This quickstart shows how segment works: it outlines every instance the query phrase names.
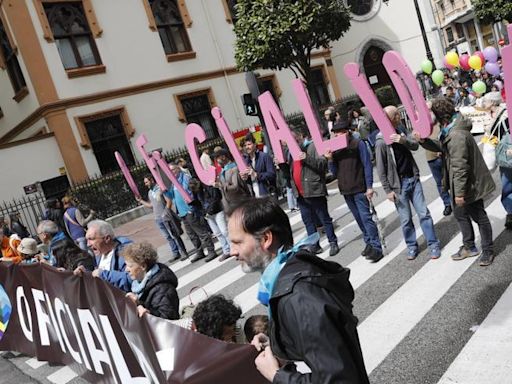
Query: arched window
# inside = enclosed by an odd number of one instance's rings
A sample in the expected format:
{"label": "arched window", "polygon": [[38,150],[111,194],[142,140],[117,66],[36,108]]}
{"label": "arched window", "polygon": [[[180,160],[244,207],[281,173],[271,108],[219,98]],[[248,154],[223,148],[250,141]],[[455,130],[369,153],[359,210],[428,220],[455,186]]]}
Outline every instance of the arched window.
{"label": "arched window", "polygon": [[350,7],[351,11],[354,15],[361,16],[363,16],[369,13],[372,9],[374,5],[374,0],[348,0],[347,3]]}
{"label": "arched window", "polygon": [[100,65],[101,60],[81,2],[70,2],[66,3],[43,3],[44,8],[48,21],[62,61],[65,69],[72,69]]}

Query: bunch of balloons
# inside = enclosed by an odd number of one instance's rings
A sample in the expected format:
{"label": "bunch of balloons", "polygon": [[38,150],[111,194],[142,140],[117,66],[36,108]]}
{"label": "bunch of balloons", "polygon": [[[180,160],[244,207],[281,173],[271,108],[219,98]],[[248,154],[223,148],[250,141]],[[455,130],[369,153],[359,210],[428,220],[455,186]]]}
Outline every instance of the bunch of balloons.
{"label": "bunch of balloons", "polygon": [[[484,67],[486,72],[494,76],[498,76],[500,73],[500,68],[497,62],[498,58],[498,51],[493,47],[488,47],[484,48],[483,52],[479,51],[474,52],[471,56],[464,54],[459,57],[457,53],[453,51],[448,52],[443,59],[444,67],[450,70],[459,67],[467,71],[472,69],[478,71]],[[430,75],[435,85],[440,86],[444,80],[444,74],[442,70],[437,70],[433,71],[433,65],[431,61],[427,59],[421,63],[421,68],[424,73]],[[479,80],[473,84],[473,91],[477,93],[485,93],[486,89],[485,83]]]}

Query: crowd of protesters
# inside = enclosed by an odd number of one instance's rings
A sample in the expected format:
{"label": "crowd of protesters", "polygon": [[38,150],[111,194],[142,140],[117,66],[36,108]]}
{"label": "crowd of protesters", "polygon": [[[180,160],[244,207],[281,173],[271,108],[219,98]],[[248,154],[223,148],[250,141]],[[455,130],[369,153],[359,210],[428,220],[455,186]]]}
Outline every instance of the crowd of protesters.
{"label": "crowd of protesters", "polygon": [[[270,308],[271,317],[253,316],[245,322],[245,340],[240,327],[241,310],[230,300],[216,294],[198,304],[192,316],[182,321],[177,290],[179,280],[169,266],[159,262],[156,250],[149,242],[134,243],[128,238],[115,235],[113,227],[104,220],[95,220],[95,212],[91,210],[86,214],[67,196],[61,200],[51,199],[37,229],[37,236],[32,237],[16,212],[6,217],[0,233],[1,260],[24,264],[43,263],[81,276],[88,273],[124,291],[140,317],[148,314],[176,321],[180,325],[226,342],[251,342],[262,352],[255,362],[261,373],[273,382],[299,382],[302,374],[278,361],[274,356],[308,360],[314,378],[320,369],[335,377],[350,377],[357,382],[368,382],[356,331],[357,320],[352,313],[353,292],[348,279],[348,271],[337,264],[321,260],[320,232],[324,232],[329,244],[328,252],[331,257],[341,252],[328,207],[328,173],[334,178],[363,236],[364,244],[360,254],[374,264],[384,257],[382,235],[374,219],[374,166],[387,198],[395,205],[406,244],[408,260],[416,260],[419,250],[411,205],[417,213],[431,259],[439,259],[442,249],[423,191],[418,165],[412,153],[422,146],[447,216],[453,213],[463,237],[461,248],[450,257],[455,260],[479,256],[479,266],[489,266],[494,259],[492,228],[483,201],[496,187],[488,165],[472,135],[474,111],[486,114],[483,131],[487,137],[497,136],[496,157],[501,177],[503,205],[506,211],[505,227],[512,230],[512,152],[502,79],[485,73],[460,75],[451,71],[429,105],[435,125],[432,136],[426,139],[406,128],[398,108],[392,105],[383,108],[395,132],[385,139],[366,108],[351,108],[347,115],[330,107],[324,112],[323,137],[348,136],[348,147],[319,155],[305,127],[294,128],[293,135],[301,150],[300,156],[294,160],[285,146],[285,161],[280,163],[259,146],[253,133],[246,134],[240,145],[247,167],[241,171],[226,148],[204,148],[200,160],[203,167],[214,167],[216,176],[211,185],[201,184],[188,160],[179,158],[168,165],[179,184],[162,191],[151,174],[143,178],[148,194],[136,200],[152,210],[156,225],[169,244],[173,261],[225,260],[235,255],[245,272],[262,271],[258,299]],[[276,201],[281,192],[286,198],[289,212],[299,211],[308,237],[294,245],[289,219]],[[329,343],[314,339],[307,329],[312,324],[331,336]],[[470,84],[478,79],[485,81],[489,93],[475,95]],[[481,250],[476,246],[472,220],[478,224],[481,240]],[[182,237],[186,234],[194,248],[188,250]],[[190,194],[191,202],[184,200],[179,188]],[[216,254],[214,239],[219,241],[222,253]],[[278,338],[271,324],[276,324],[282,331]],[[333,313],[330,318],[322,309],[329,305]],[[333,322],[331,318],[343,319],[345,326]],[[311,306],[308,315],[301,306],[305,303]]]}

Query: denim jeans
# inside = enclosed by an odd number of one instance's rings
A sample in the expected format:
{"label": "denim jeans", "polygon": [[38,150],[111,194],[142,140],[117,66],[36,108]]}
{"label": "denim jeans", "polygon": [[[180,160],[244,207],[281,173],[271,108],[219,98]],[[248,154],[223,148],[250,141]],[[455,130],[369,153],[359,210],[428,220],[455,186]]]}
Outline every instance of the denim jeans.
{"label": "denim jeans", "polygon": [[501,178],[502,190],[501,201],[503,206],[508,214],[512,214],[512,168],[506,168],[500,167]]}
{"label": "denim jeans", "polygon": [[328,212],[327,200],[325,196],[306,198],[298,196],[297,201],[301,214],[301,216],[305,225],[308,236],[318,231],[315,224],[315,213],[323,226],[328,239],[330,243],[337,243],[337,240],[331,218]]}
{"label": "denim jeans", "polygon": [[[161,219],[156,219],[155,221],[162,234],[167,241],[171,249],[173,255],[178,255],[180,252],[180,248],[176,240],[166,226],[164,221]],[[187,254],[184,245],[183,244],[183,249],[181,249],[181,250],[185,256]]]}
{"label": "denim jeans", "polygon": [[350,210],[363,234],[365,244],[369,245],[373,248],[381,252],[382,252],[382,247],[380,241],[377,227],[375,223],[372,219],[372,216],[369,205],[369,201],[364,193],[357,193],[355,194],[344,195],[347,205]]}
{"label": "denim jeans", "polygon": [[221,245],[224,254],[230,254],[230,247],[228,238],[228,234],[226,221],[224,212],[221,211],[213,215],[206,215],[205,217],[212,231],[214,236],[218,239]]}
{"label": "denim jeans", "polygon": [[454,215],[460,228],[463,238],[463,244],[466,248],[470,249],[475,246],[475,236],[471,220],[475,221],[478,225],[481,238],[482,251],[493,252],[493,248],[492,227],[484,208],[483,199],[481,199],[474,202],[465,204],[462,206],[455,206],[454,211]]}
{"label": "denim jeans", "polygon": [[297,200],[294,195],[293,193],[293,189],[289,187],[286,187],[286,192],[288,207],[291,211],[291,209],[296,209],[297,207]]}
{"label": "denim jeans", "polygon": [[410,178],[403,178],[401,182],[401,192],[395,204],[399,215],[402,229],[408,249],[416,251],[418,247],[415,230],[412,217],[411,204],[412,203],[420,221],[420,225],[422,229],[428,245],[429,249],[439,248],[439,241],[436,236],[432,219],[425,200],[420,180],[415,176]]}
{"label": "denim jeans", "polygon": [[451,206],[451,200],[450,195],[447,191],[443,191],[442,185],[443,169],[443,163],[441,157],[427,162],[431,170],[433,177],[436,182],[437,189],[445,207],[447,206]]}

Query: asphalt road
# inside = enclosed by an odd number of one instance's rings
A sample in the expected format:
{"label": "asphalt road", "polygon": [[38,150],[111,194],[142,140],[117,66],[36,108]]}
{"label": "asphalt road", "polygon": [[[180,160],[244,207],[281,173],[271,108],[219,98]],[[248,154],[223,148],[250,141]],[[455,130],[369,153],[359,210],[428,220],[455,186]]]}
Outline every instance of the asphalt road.
{"label": "asphalt road", "polygon": [[[372,265],[359,255],[364,246],[361,234],[334,183],[330,185],[329,209],[336,224],[335,229],[342,247],[339,255],[329,258],[326,238],[322,237],[325,252],[320,256],[338,262],[351,269],[351,280],[356,292],[354,311],[360,320],[359,331],[365,361],[371,382],[377,384],[425,384],[429,383],[490,384],[512,383],[512,288],[508,289],[512,281],[512,232],[503,228],[505,212],[499,201],[500,187],[498,171],[493,174],[498,189],[486,200],[486,208],[493,225],[497,258],[492,266],[486,268],[480,267],[473,258],[454,263],[449,256],[456,252],[461,244],[461,237],[454,216],[442,216],[443,205],[440,200],[422,149],[414,155],[420,168],[425,196],[435,223],[436,232],[441,242],[442,256],[439,260],[429,260],[423,236],[419,237],[421,255],[414,261],[406,261],[406,250],[397,214],[392,203],[388,202],[377,178],[377,196],[374,203],[385,230],[388,255],[378,263]],[[178,292],[183,306],[189,302],[188,295],[191,288],[200,285],[210,294],[221,293],[235,300],[242,308],[245,317],[266,311],[255,299],[255,287],[260,277],[256,274],[243,275],[236,261],[231,259],[221,263],[216,260],[206,263],[202,261],[192,264],[188,261],[170,264],[180,280]],[[8,360],[41,383],[84,383],[82,379],[75,377],[67,367],[51,367],[28,357],[21,356]],[[299,213],[289,213],[296,240],[303,236],[304,230]],[[170,255],[167,245],[159,247],[160,260],[167,261]],[[199,291],[191,296],[194,303],[202,298],[203,294]],[[152,224],[150,220],[140,218],[140,223]],[[415,217],[417,232],[422,231]],[[9,366],[3,367],[3,360],[1,368],[10,373]],[[0,374],[0,383],[17,381],[5,381]]]}

